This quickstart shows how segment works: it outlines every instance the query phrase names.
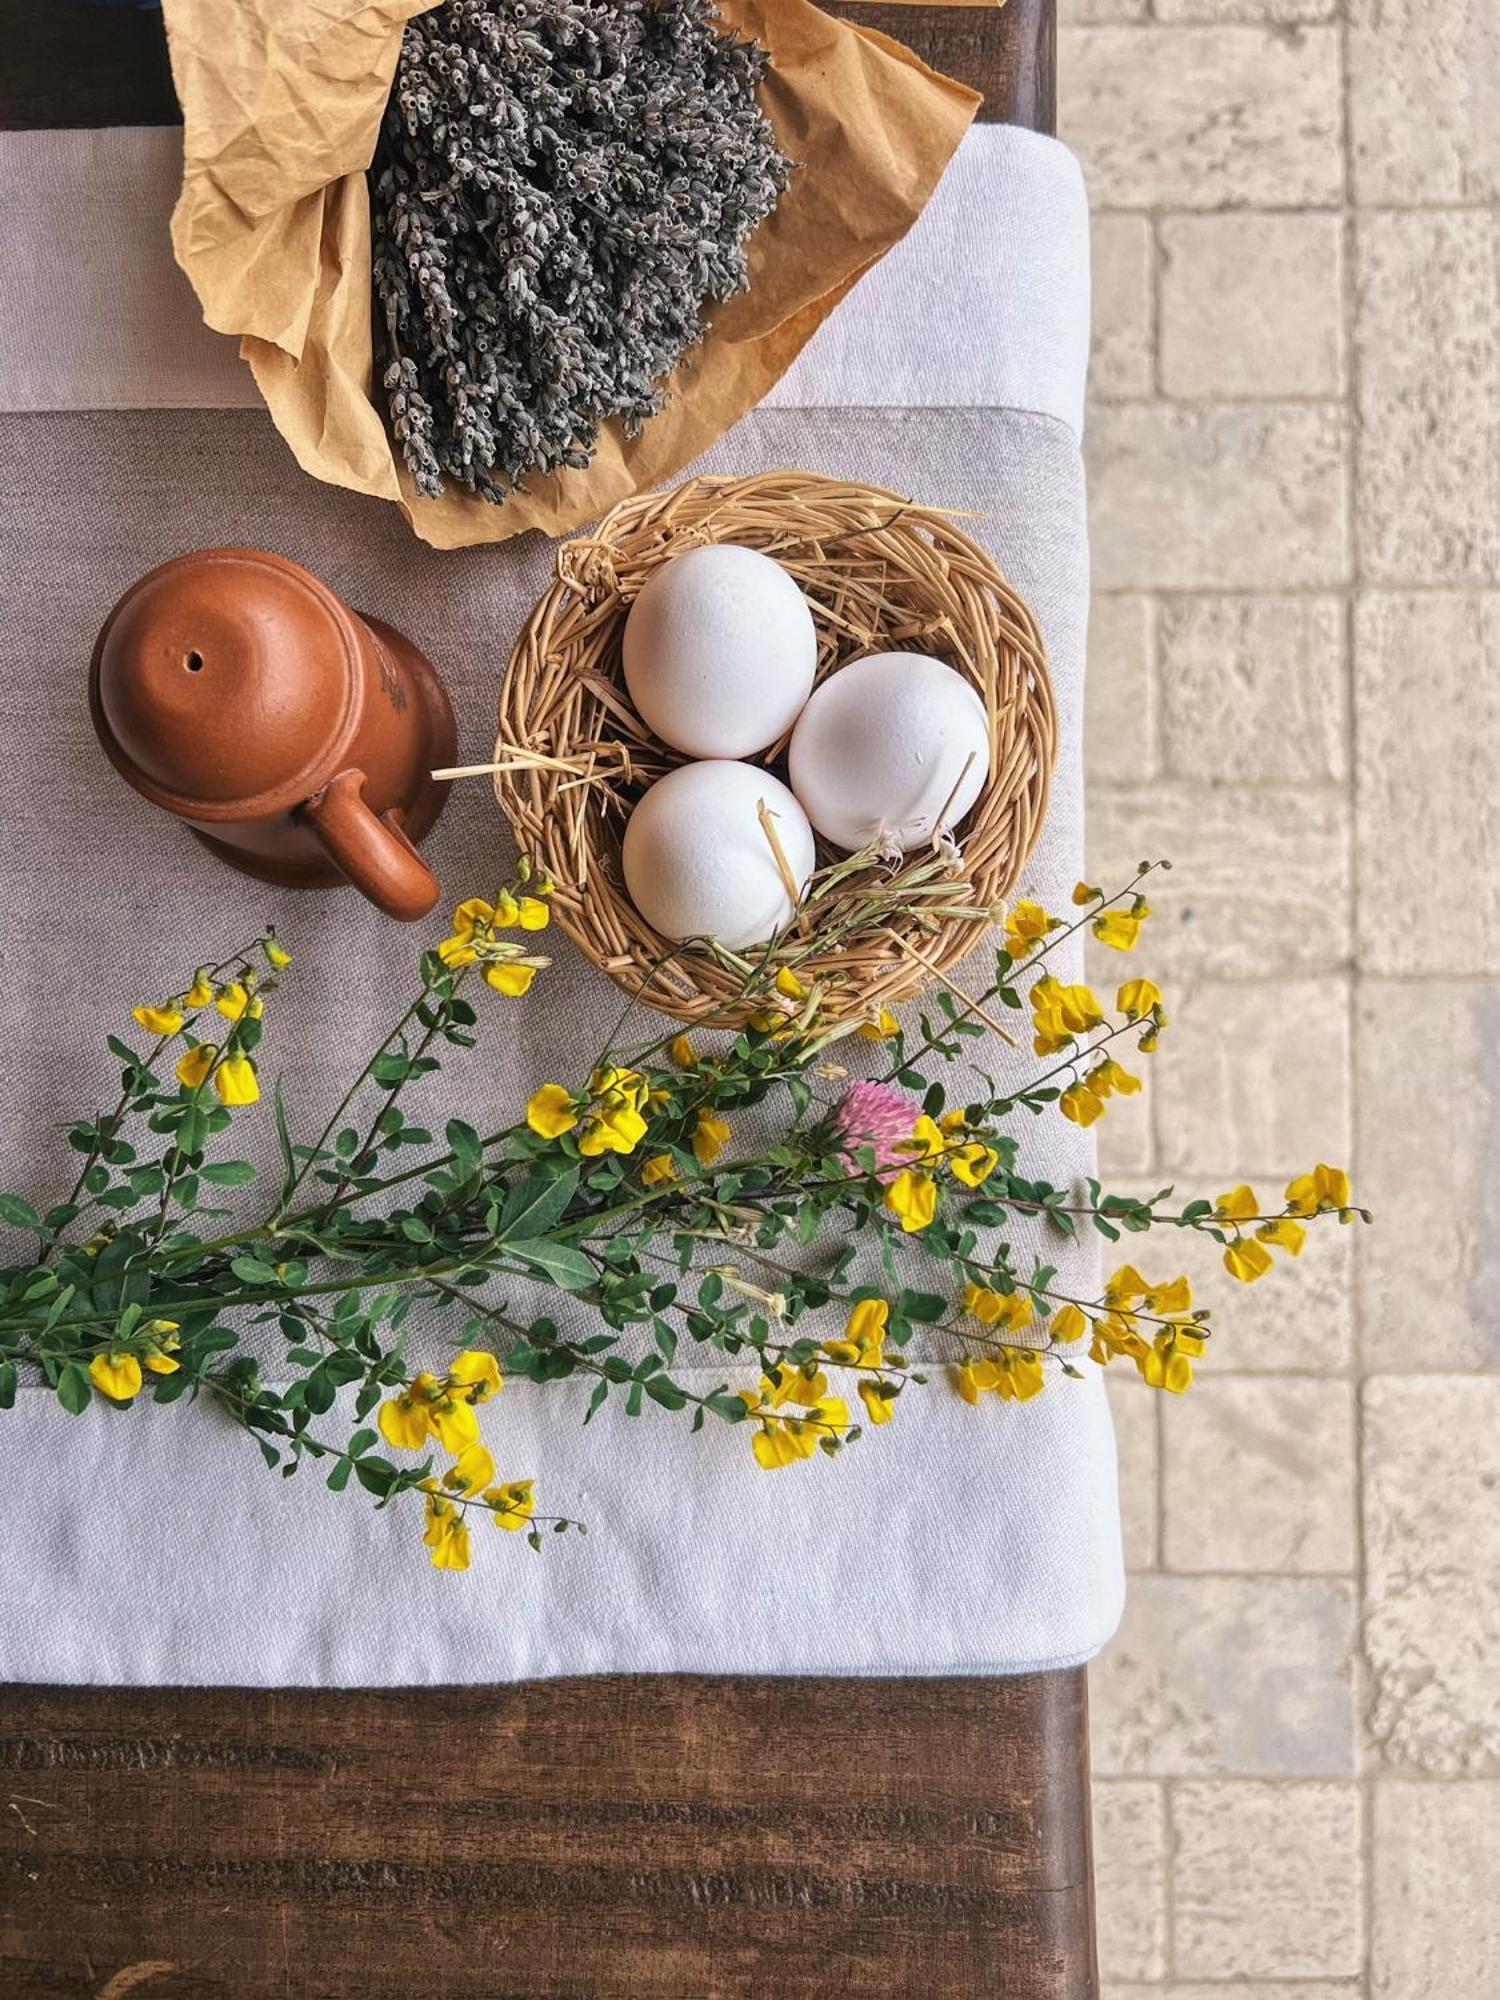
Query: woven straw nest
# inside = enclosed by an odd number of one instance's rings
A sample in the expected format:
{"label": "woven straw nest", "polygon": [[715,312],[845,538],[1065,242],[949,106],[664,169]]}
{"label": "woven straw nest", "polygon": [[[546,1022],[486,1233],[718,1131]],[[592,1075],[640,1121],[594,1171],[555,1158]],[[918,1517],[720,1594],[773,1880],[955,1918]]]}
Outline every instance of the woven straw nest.
{"label": "woven straw nest", "polygon": [[[741,478],[706,478],[620,503],[593,533],[559,548],[556,578],[517,640],[501,690],[494,787],[520,848],[545,863],[555,879],[554,916],[587,956],[627,990],[688,1023],[742,1025],[778,969],[787,965],[840,1016],[865,1019],[945,976],[986,935],[1035,844],[1042,826],[1056,750],[1057,713],[1042,640],[1029,608],[953,515],[884,490],[797,470]],[[647,785],[686,758],[653,736],[632,709],[621,672],[621,632],[632,601],[652,570],[678,553],[714,541],[763,549],[794,575],[810,603],[819,636],[818,681],[873,650],[913,650],[941,657],[971,680],[985,703],[990,728],[990,779],[950,840],[891,864],[875,861],[851,871],[846,857],[825,848],[798,920],[768,947],[737,958],[712,945],[670,945],[635,910],[621,885],[620,840],[630,810]],[[784,739],[756,760],[783,772]]]}

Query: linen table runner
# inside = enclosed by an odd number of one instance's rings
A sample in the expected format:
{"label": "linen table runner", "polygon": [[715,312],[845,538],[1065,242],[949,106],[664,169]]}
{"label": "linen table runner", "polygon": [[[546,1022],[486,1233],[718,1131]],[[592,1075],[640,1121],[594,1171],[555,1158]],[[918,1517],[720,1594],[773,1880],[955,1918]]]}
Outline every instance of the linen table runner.
{"label": "linen table runner", "polygon": [[[286,1482],[267,1472],[252,1442],[202,1405],[66,1413],[37,1389],[1,1420],[9,1476],[0,1532],[0,1680],[317,1685],[440,1683],[603,1671],[1003,1673],[1074,1663],[1095,1652],[1115,1626],[1122,1591],[1114,1447],[1100,1375],[1089,1367],[1029,1404],[968,1408],[941,1382],[906,1397],[895,1422],[839,1457],[762,1473],[742,1431],[605,1412],[583,1433],[588,1388],[509,1382],[484,1425],[503,1477],[536,1475],[542,1508],[587,1519],[591,1535],[552,1542],[539,1561],[516,1538],[476,1532],[473,1569],[457,1578],[427,1568],[416,1508],[327,1493],[313,1465]],[[0,1035],[9,1054],[0,1185],[46,1196],[68,1177],[58,1124],[104,1100],[115,1078],[100,1043],[136,1001],[272,918],[297,957],[260,1053],[305,1122],[327,1110],[333,1078],[379,1037],[437,925],[398,927],[349,892],[300,897],[232,874],[118,780],[93,740],[84,692],[92,636],[120,590],[158,560],[195,546],[245,542],[279,549],[323,575],[347,602],[396,622],[441,667],[460,718],[462,758],[489,755],[499,673],[524,614],[551,577],[552,546],[536,537],[443,555],[417,544],[393,509],[308,481],[291,462],[229,344],[205,332],[164,247],[180,140],[168,131],[0,135],[0,173],[11,223],[0,251],[0,378],[6,615],[0,629],[5,772],[0,804]],[[771,397],[694,469],[738,473],[795,465],[891,486],[983,517],[968,524],[1038,613],[1058,690],[1063,743],[1048,826],[1023,886],[1056,907],[1081,872],[1080,740],[1087,564],[1079,438],[1088,323],[1086,206],[1076,162],[1057,143],[1008,127],[971,132],[926,215],[830,319]],[[503,1123],[542,1079],[570,1080],[615,1021],[621,996],[556,935],[551,970],[527,1002],[487,1008],[480,1044],[413,1105]],[[427,848],[451,901],[489,889],[510,845],[484,782],[458,788]],[[1088,1137],[1051,1117],[1027,1128],[1034,1170],[1059,1182],[1093,1170]],[[1071,1291],[1097,1290],[1092,1249],[1047,1246]],[[976,1042],[985,1067],[1020,1079],[1031,1061]],[[239,1114],[235,1150],[247,1150],[256,1113]],[[268,1104],[254,1158],[272,1159]]]}

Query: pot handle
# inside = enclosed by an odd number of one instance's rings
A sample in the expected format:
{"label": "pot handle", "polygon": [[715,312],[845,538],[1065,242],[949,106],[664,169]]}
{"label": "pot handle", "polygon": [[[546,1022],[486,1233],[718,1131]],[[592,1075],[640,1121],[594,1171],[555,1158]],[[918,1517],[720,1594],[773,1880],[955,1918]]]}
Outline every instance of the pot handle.
{"label": "pot handle", "polygon": [[429,913],[441,892],[437,878],[402,830],[394,811],[377,816],[363,797],[364,772],[353,768],[342,771],[300,809],[333,861],[368,899],[392,917],[411,922]]}

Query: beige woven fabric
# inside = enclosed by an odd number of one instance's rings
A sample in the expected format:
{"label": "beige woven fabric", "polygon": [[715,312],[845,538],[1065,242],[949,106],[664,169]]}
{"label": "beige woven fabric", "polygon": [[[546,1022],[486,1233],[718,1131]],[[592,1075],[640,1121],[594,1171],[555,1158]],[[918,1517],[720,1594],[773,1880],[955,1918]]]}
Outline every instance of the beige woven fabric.
{"label": "beige woven fabric", "polygon": [[[476,1681],[606,1670],[904,1673],[1027,1671],[1087,1658],[1114,1629],[1122,1590],[1113,1442],[1100,1378],[1092,1371],[1029,1405],[969,1410],[942,1388],[842,1458],[768,1476],[755,1469],[743,1436],[710,1429],[692,1443],[665,1413],[579,1428],[586,1393],[510,1383],[485,1428],[506,1476],[536,1472],[548,1507],[588,1518],[593,1533],[534,1560],[510,1538],[485,1536],[469,1578],[439,1576],[424,1565],[410,1513],[268,1477],[249,1441],[207,1410],[91,1410],[74,1420],[39,1390],[0,1429],[13,1440],[0,1528],[0,1679],[280,1685]],[[112,600],[144,569],[181,549],[231,541],[273,546],[320,572],[349,601],[398,622],[437,661],[455,695],[465,759],[489,754],[499,671],[525,610],[547,582],[551,552],[535,540],[442,556],[416,545],[392,510],[305,481],[260,412],[160,409],[0,416],[6,616],[0,623],[0,1040],[7,1054],[0,1182],[41,1196],[68,1176],[57,1122],[112,1090],[101,1034],[203,957],[274,917],[298,957],[262,1052],[295,1109],[313,1119],[344,1063],[377,1035],[409,974],[425,930],[395,927],[349,891],[295,897],[232,874],[118,781],[92,739],[84,694],[89,645]],[[704,463],[726,473],[795,465],[894,486],[985,515],[977,531],[1037,613],[1052,657],[1063,747],[1047,829],[1027,886],[1057,902],[1079,872],[1081,691],[1087,588],[1082,472],[1069,423],[1008,409],[774,409],[747,419]],[[1079,345],[1084,247],[1069,156],[1024,134],[985,133],[996,167],[989,241],[1035,243],[1045,276],[975,333],[968,401],[996,400],[992,348],[1022,403],[1038,401],[1060,346]],[[494,1000],[480,1047],[447,1074],[434,1113],[462,1090],[476,1122],[498,1122],[543,1078],[572,1075],[616,1016],[616,992],[560,941],[552,973],[521,1006]],[[485,888],[507,859],[499,812],[482,780],[457,794],[428,848],[453,898]],[[1087,1137],[1051,1118],[1034,1127],[1036,1169],[1060,1180],[1092,1164]],[[861,342],[849,328],[835,378],[850,401]],[[799,1587],[767,1553],[796,1548],[816,1557]],[[252,1113],[240,1126],[263,1161],[272,1155],[269,1115]],[[162,375],[131,358],[133,391],[164,403]],[[170,360],[192,336],[165,310],[158,347]],[[1079,1291],[1093,1288],[1095,1259],[1083,1248],[1064,1267]],[[35,358],[47,345],[22,324],[20,351]],[[1006,1074],[1012,1058],[992,1047],[981,1058]]]}

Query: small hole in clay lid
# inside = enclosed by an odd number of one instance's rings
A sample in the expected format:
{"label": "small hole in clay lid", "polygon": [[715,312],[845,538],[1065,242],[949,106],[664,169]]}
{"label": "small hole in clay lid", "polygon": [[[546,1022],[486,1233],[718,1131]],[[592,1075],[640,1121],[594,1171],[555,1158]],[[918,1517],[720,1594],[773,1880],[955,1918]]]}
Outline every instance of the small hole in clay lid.
{"label": "small hole in clay lid", "polygon": [[203,656],[196,650],[192,650],[185,656],[184,664],[187,670],[194,673],[201,672],[204,666]]}

